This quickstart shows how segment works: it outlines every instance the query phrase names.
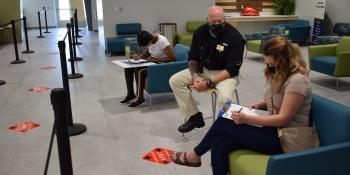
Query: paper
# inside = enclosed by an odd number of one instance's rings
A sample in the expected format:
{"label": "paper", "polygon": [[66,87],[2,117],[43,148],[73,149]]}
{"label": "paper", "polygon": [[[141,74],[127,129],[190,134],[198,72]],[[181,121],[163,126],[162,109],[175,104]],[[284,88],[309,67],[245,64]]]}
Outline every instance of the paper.
{"label": "paper", "polygon": [[130,59],[126,61],[131,64],[135,64],[146,63],[147,61],[148,60],[141,59],[137,60],[133,59]]}
{"label": "paper", "polygon": [[128,68],[143,67],[147,67],[147,66],[156,64],[157,63],[151,62],[143,62],[142,64],[142,62],[135,64],[136,63],[131,63],[129,59],[129,61],[127,60],[114,60],[116,61],[112,61],[112,63],[116,64],[121,67],[124,68]]}
{"label": "paper", "polygon": [[[243,113],[254,116],[258,116],[269,115],[269,112],[267,111],[255,109],[251,109],[248,107],[236,104],[229,101],[225,103],[222,109],[219,113],[219,116],[232,120],[234,120],[231,118],[233,110],[234,111],[240,111],[240,113]],[[263,126],[253,125],[254,126],[262,127]]]}

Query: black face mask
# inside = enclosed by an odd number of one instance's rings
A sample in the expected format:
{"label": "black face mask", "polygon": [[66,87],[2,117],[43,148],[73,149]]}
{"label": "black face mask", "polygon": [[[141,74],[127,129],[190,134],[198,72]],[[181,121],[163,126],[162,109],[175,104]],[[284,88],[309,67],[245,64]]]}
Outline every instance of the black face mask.
{"label": "black face mask", "polygon": [[267,64],[267,67],[270,72],[274,74],[276,71],[276,66],[271,64]]}
{"label": "black face mask", "polygon": [[223,34],[225,26],[225,23],[222,23],[218,24],[209,24],[209,29],[212,35],[213,33],[214,37],[218,38],[219,37]]}

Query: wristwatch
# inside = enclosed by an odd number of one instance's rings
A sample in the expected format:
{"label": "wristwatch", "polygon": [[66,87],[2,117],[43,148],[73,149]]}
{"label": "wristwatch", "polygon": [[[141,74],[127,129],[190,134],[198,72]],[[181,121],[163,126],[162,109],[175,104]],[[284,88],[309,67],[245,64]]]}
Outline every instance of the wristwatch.
{"label": "wristwatch", "polygon": [[215,83],[213,83],[209,78],[206,83],[208,88],[214,88],[215,87]]}

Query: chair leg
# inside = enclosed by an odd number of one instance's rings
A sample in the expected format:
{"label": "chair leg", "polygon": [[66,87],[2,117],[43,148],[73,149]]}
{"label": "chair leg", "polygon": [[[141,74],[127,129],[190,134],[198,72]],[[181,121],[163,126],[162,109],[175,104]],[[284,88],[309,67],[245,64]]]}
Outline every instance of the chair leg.
{"label": "chair leg", "polygon": [[152,107],[152,97],[150,93],[149,95],[149,108],[151,111]]}
{"label": "chair leg", "polygon": [[235,91],[235,92],[237,104],[240,104],[239,99],[238,92],[236,88]]}
{"label": "chair leg", "polygon": [[212,91],[211,96],[212,94],[212,113],[213,117],[212,115],[213,119],[213,122],[215,122],[216,108],[217,96],[216,91]]}
{"label": "chair leg", "polygon": [[338,92],[339,88],[339,78],[336,78],[336,89]]}

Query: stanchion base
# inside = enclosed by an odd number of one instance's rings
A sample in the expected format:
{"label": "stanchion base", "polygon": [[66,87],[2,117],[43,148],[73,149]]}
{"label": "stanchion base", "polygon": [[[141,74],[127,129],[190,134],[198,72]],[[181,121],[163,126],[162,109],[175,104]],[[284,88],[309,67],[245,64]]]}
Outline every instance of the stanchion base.
{"label": "stanchion base", "polygon": [[45,38],[45,36],[37,36],[37,38]]}
{"label": "stanchion base", "polygon": [[34,51],[30,50],[25,50],[27,51],[22,51],[23,55],[24,54],[34,53]]}
{"label": "stanchion base", "polygon": [[84,36],[79,35],[76,37],[80,38]]}
{"label": "stanchion base", "polygon": [[82,43],[81,42],[77,42],[74,44],[78,45],[82,45]]}
{"label": "stanchion base", "polygon": [[[76,57],[72,60],[77,61],[82,61],[84,59],[80,57]],[[69,61],[71,61],[70,57],[68,60]]]}
{"label": "stanchion base", "polygon": [[6,84],[6,82],[2,80],[0,80],[0,85],[2,85]]}
{"label": "stanchion base", "polygon": [[68,79],[76,79],[84,77],[83,76],[83,74],[77,73],[73,74],[70,74],[68,75]]}
{"label": "stanchion base", "polygon": [[84,133],[87,129],[87,127],[83,124],[77,123],[73,123],[73,125],[72,126],[68,126],[68,130],[69,136],[73,136],[78,135]]}
{"label": "stanchion base", "polygon": [[10,62],[12,63],[10,64],[21,64],[27,62],[24,60],[15,60]]}
{"label": "stanchion base", "polygon": [[45,33],[52,33],[48,31],[44,31],[46,32],[42,32]]}

